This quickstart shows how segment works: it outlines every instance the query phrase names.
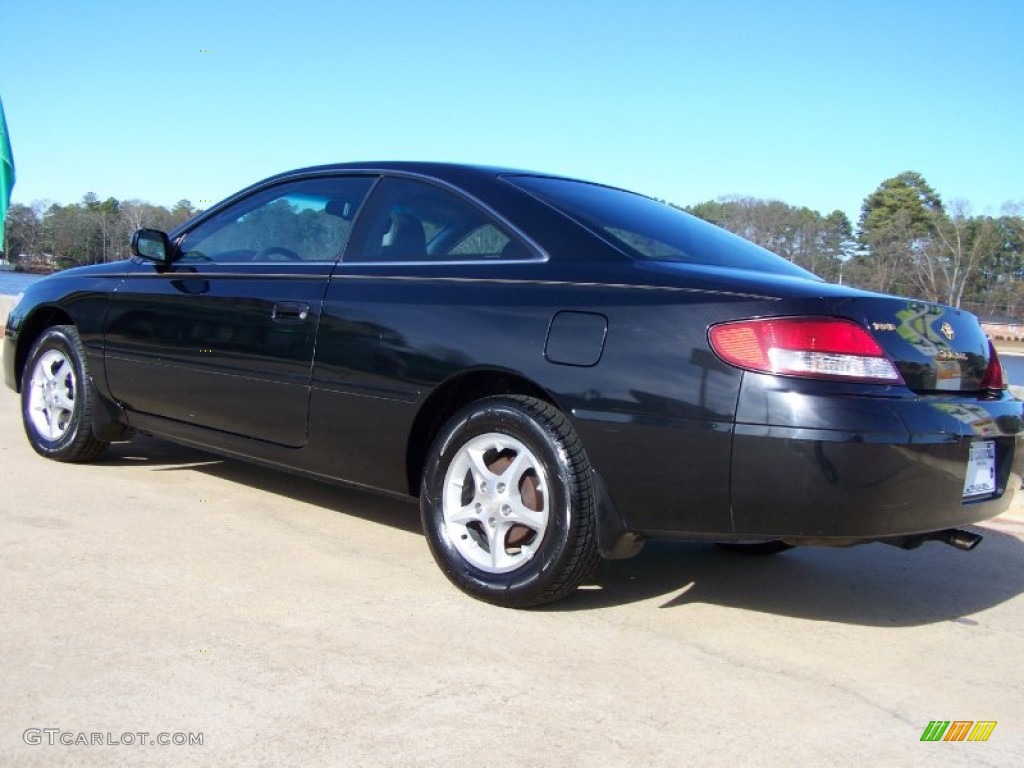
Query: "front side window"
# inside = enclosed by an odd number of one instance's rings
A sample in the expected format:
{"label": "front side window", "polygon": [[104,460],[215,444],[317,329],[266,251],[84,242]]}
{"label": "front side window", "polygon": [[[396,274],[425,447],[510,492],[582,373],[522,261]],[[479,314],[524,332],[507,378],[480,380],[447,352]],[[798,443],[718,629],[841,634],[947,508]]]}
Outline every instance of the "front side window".
{"label": "front side window", "polygon": [[428,262],[527,259],[535,258],[531,249],[485,212],[454,194],[433,184],[405,178],[384,178],[375,189],[360,220],[345,258],[347,262]]}
{"label": "front side window", "polygon": [[181,261],[229,263],[250,262],[336,262],[348,237],[354,217],[373,182],[371,177],[327,177],[287,182],[256,193],[232,205],[188,232],[180,245]]}
{"label": "front side window", "polygon": [[556,178],[528,176],[506,176],[507,180],[553,206],[634,258],[643,260],[683,262],[752,270],[815,279],[814,275],[763,248],[671,206],[631,192],[584,182]]}

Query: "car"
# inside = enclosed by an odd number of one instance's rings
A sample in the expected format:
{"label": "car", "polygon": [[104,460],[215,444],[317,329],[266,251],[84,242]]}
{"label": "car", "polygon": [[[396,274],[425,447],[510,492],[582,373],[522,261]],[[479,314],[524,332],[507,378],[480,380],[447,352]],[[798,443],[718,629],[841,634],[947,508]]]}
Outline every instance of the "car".
{"label": "car", "polygon": [[317,166],[276,175],[234,194],[169,234],[147,228],[134,233],[128,260],[69,269],[32,284],[10,313],[2,350],[5,382],[20,394],[25,432],[34,451],[55,461],[94,461],[109,444],[142,433],[311,477],[417,499],[427,544],[442,571],[458,588],[477,598],[507,607],[534,607],[572,594],[602,558],[633,557],[648,539],[707,540],[749,553],[771,553],[799,545],[845,546],[876,541],[911,549],[930,539],[971,550],[981,536],[961,527],[1000,514],[1021,484],[1022,403],[1007,393],[998,356],[973,315],[960,309],[831,284],[772,253],[662,202],[614,187],[543,173],[458,164],[376,162]]}

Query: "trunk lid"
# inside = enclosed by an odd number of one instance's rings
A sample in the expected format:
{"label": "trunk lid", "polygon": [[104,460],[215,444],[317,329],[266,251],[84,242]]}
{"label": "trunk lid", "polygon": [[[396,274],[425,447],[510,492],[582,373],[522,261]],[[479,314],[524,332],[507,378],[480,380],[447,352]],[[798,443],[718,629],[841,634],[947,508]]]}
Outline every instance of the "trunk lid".
{"label": "trunk lid", "polygon": [[984,389],[983,381],[990,362],[990,344],[976,317],[967,311],[923,301],[869,294],[825,299],[836,315],[854,320],[866,327],[893,361],[910,389],[922,392],[975,392]]}

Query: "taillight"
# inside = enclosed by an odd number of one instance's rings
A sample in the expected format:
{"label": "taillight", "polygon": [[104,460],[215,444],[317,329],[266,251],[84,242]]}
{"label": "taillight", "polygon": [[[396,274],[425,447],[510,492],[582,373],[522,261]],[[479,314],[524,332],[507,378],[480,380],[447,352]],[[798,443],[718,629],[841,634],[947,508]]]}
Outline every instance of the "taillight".
{"label": "taillight", "polygon": [[747,320],[723,323],[709,328],[709,339],[713,350],[724,362],[744,369],[767,373],[814,378],[833,378],[881,383],[901,383],[902,378],[893,363],[865,328],[850,320],[838,318],[791,317]]}
{"label": "taillight", "polygon": [[990,340],[989,343],[989,362],[981,382],[981,388],[986,389],[1001,390],[1006,387],[1003,374],[1003,369],[996,350]]}

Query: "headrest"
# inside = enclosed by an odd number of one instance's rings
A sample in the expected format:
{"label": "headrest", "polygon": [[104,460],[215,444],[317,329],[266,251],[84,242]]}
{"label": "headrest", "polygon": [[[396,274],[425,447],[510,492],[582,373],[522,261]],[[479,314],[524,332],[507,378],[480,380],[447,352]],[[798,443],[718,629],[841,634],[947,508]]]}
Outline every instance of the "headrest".
{"label": "headrest", "polygon": [[344,219],[349,220],[354,216],[355,211],[355,207],[351,201],[338,199],[329,199],[326,204],[324,210],[326,214],[339,217]]}

